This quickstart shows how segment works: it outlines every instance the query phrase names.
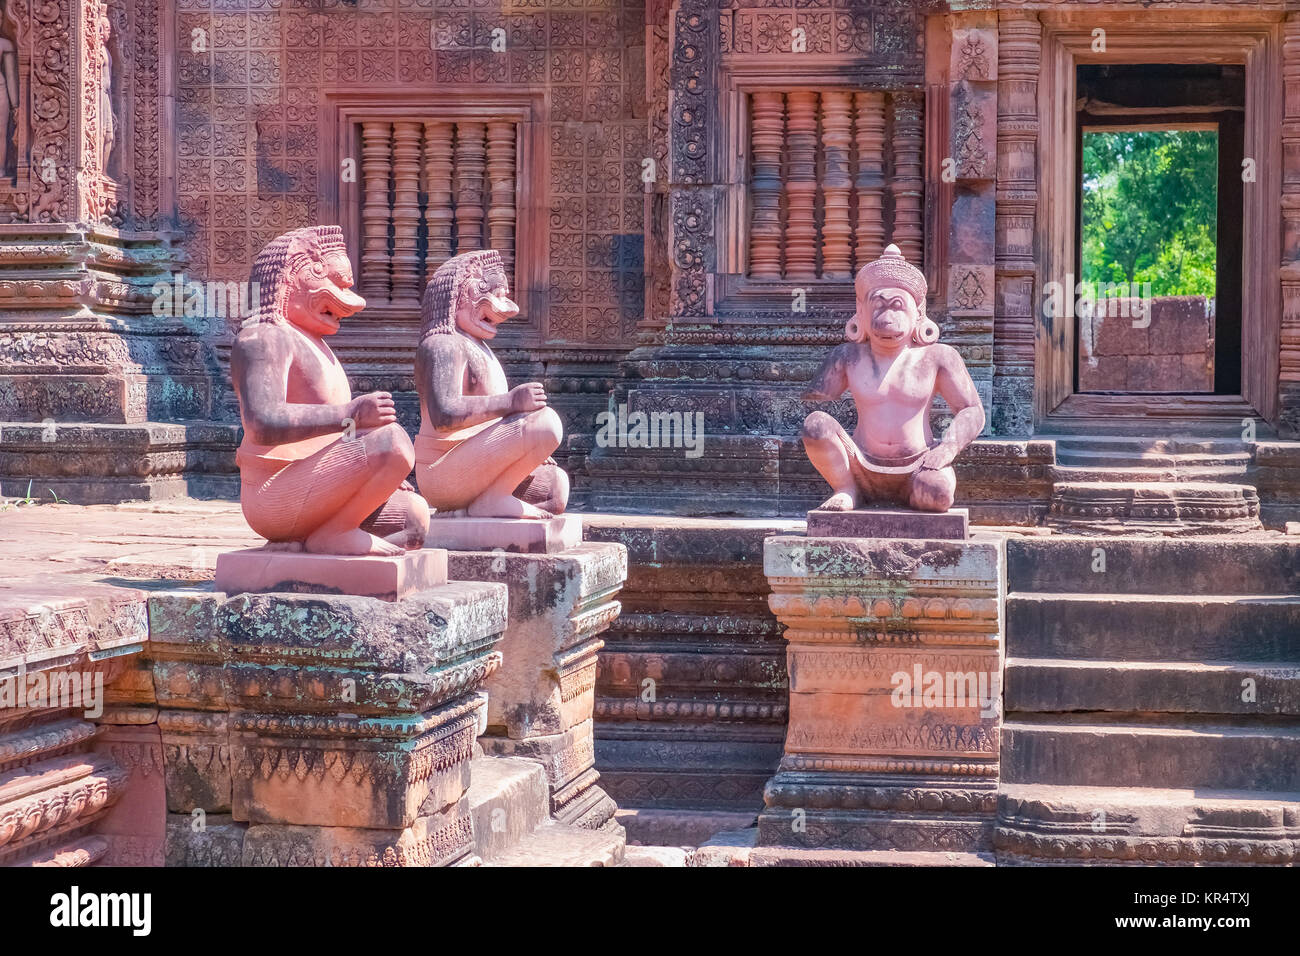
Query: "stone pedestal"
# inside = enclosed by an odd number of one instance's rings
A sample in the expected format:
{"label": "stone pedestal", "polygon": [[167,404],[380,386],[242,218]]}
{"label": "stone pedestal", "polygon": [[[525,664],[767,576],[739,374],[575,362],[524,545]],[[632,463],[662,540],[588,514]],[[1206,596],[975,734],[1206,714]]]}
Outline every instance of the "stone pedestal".
{"label": "stone pedestal", "polygon": [[596,829],[611,823],[616,806],[599,785],[594,763],[593,710],[598,651],[605,644],[599,636],[620,614],[620,604],[615,598],[627,575],[627,548],[615,543],[591,543],[550,554],[454,551],[449,553],[449,573],[453,579],[504,582],[509,590],[509,622],[500,646],[504,663],[484,684],[488,695],[487,733],[480,740],[487,754],[533,758],[546,769],[553,816],[561,822]]}
{"label": "stone pedestal", "polygon": [[407,595],[445,584],[447,580],[447,554],[445,550],[432,548],[409,551],[394,557],[372,555],[345,556],[276,551],[259,548],[221,553],[217,558],[213,589],[229,594],[278,592],[351,594],[395,601]]}
{"label": "stone pedestal", "polygon": [[439,865],[465,861],[473,851],[467,792],[475,739],[481,730],[485,701],[480,689],[502,660],[495,647],[506,624],[506,594],[503,585],[460,582],[429,588],[394,602],[350,595],[170,593],[150,597],[151,654],[166,772],[168,864],[239,863],[245,865]]}
{"label": "stone pedestal", "polygon": [[770,607],[786,628],[790,697],[789,725],[779,772],[767,784],[758,833],[759,846],[842,851],[904,850],[985,853],[991,850],[998,773],[1003,575],[1002,539],[978,534],[967,540],[773,536],[764,541],[764,569],[771,588]]}
{"label": "stone pedestal", "polygon": [[581,515],[572,514],[556,516],[546,520],[499,518],[441,517],[435,514],[431,520],[425,547],[462,551],[502,551],[516,553],[556,553],[579,545],[584,540]]}

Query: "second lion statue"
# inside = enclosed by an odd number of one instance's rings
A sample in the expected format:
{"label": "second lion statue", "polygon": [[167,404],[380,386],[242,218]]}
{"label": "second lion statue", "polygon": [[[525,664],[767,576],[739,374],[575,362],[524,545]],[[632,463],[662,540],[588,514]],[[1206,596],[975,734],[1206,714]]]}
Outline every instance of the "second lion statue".
{"label": "second lion statue", "polygon": [[518,315],[519,307],[511,300],[504,265],[498,252],[487,250],[462,253],[442,263],[428,283],[422,302],[422,328],[414,366],[421,409],[421,426],[415,442],[417,488],[439,515],[508,518],[546,518],[564,513],[569,493],[568,476],[550,457],[564,436],[560,417],[549,405],[541,382],[529,382],[510,388],[501,364],[487,343],[497,335],[498,325]]}

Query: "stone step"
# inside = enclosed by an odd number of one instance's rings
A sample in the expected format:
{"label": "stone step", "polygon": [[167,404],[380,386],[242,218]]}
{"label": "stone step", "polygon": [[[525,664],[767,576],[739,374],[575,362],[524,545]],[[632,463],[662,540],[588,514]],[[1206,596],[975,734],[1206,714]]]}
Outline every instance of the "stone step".
{"label": "stone step", "polygon": [[475,758],[470,763],[471,782],[467,792],[475,841],[475,852],[485,861],[491,861],[506,853],[540,827],[549,817],[549,791],[544,768],[540,763],[529,759],[483,755]]}
{"label": "stone step", "polygon": [[1092,715],[1079,716],[1055,715],[1043,719],[1011,714],[1002,726],[1000,775],[1004,783],[1115,787],[1145,787],[1155,780],[1170,788],[1183,788],[1283,792],[1300,791],[1300,725],[1290,722],[1230,720],[1196,721],[1184,717],[1179,725],[1134,718],[1111,722]]}
{"label": "stone step", "polygon": [[1006,603],[1006,652],[1009,657],[1101,660],[1283,662],[1300,660],[1300,596],[1254,595],[1120,595],[1034,592],[1009,594]]}
{"label": "stone step", "polygon": [[1063,786],[1038,784],[1004,784],[1000,787],[994,844],[998,863],[1090,863],[1094,864],[1207,863],[1292,863],[1300,850],[1300,792],[1267,793],[1229,790]]}
{"label": "stone step", "polygon": [[647,846],[694,847],[706,842],[719,832],[743,829],[755,825],[758,813],[750,811],[653,809],[655,808],[620,808],[615,814],[615,819],[625,828],[629,845],[638,844]]}
{"label": "stone step", "polygon": [[[1008,589],[1013,592],[1041,591],[1116,594],[1188,595],[1210,590],[1217,594],[1300,594],[1300,538],[1276,538],[1269,540],[1148,538],[1070,539],[1054,537],[1011,537],[1007,543]],[[1102,550],[1105,564],[1104,574],[1092,570]]]}
{"label": "stone step", "polygon": [[1181,469],[1188,466],[1202,466],[1245,467],[1252,463],[1254,456],[1249,446],[1240,440],[1210,439],[1180,439],[1116,436],[1083,436],[1075,438],[1063,438],[1056,441],[1056,461],[1059,466],[1118,468],[1158,468]]}
{"label": "stone step", "polygon": [[1007,658],[1004,666],[1004,707],[1010,714],[1019,711],[1037,712],[1098,711],[1125,713],[1169,713],[1300,716],[1300,663],[1192,662],[1188,663]]}
{"label": "stone step", "polygon": [[1048,526],[1061,533],[1092,535],[1134,535],[1155,534],[1186,535],[1252,531],[1262,528],[1259,518],[1259,499],[1255,488],[1249,485],[1199,481],[1059,481],[1054,484],[1046,520]]}
{"label": "stone step", "polygon": [[1096,465],[1084,463],[1057,466],[1053,473],[1057,483],[1077,483],[1094,484],[1117,483],[1171,483],[1188,482],[1241,484],[1248,475],[1249,460],[1240,465],[1222,464],[1196,464],[1158,465],[1147,467],[1129,465]]}
{"label": "stone step", "polygon": [[590,830],[554,822],[547,822],[493,859],[484,861],[484,866],[503,867],[599,867],[618,866],[623,862],[625,838],[622,828],[616,825],[599,830]]}

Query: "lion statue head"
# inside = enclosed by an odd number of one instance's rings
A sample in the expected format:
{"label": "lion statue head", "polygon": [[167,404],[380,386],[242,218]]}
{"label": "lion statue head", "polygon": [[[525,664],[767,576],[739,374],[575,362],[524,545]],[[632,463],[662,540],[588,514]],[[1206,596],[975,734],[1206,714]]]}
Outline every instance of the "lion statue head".
{"label": "lion statue head", "polygon": [[263,248],[253,264],[250,282],[257,291],[258,306],[242,324],[244,328],[263,323],[290,323],[306,331],[322,335],[332,334],[338,330],[340,321],[366,307],[364,298],[352,291],[353,275],[340,226],[314,226],[297,229],[279,236]]}
{"label": "lion statue head", "polygon": [[493,339],[501,323],[518,315],[520,309],[509,296],[509,287],[504,265],[499,253],[491,249],[463,253],[449,259],[438,268],[426,286],[421,305],[422,322],[421,339],[433,334],[451,334],[454,330],[479,339]]}

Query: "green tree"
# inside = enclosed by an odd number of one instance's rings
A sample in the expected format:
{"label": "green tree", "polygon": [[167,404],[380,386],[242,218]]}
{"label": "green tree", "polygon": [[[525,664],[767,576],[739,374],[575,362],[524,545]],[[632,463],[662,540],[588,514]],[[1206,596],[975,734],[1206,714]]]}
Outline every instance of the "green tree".
{"label": "green tree", "polygon": [[1083,138],[1082,231],[1082,280],[1093,283],[1151,283],[1152,295],[1215,294],[1218,154],[1218,133],[1210,130],[1129,130],[1110,132],[1086,132]]}

